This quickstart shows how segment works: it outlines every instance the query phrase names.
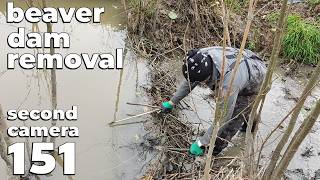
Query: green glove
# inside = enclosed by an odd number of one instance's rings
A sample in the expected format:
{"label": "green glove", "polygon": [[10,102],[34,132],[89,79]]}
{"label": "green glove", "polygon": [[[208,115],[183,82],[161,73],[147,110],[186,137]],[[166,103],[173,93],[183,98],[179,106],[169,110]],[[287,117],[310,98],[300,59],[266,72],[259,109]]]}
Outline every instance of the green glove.
{"label": "green glove", "polygon": [[162,112],[166,112],[165,113],[169,112],[173,109],[173,105],[168,101],[164,102],[163,102],[161,106],[162,110]]}
{"label": "green glove", "polygon": [[191,154],[196,156],[200,156],[204,154],[204,149],[198,146],[198,145],[196,142],[192,144],[189,151]]}

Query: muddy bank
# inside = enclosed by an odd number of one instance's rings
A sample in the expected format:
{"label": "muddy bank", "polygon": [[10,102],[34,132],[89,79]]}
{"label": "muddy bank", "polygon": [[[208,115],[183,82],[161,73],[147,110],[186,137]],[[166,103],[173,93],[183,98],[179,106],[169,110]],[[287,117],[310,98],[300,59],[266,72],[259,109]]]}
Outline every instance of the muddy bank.
{"label": "muddy bank", "polygon": [[[222,38],[221,33],[223,29],[221,15],[221,11],[218,3],[209,3],[209,1],[155,1],[147,0],[145,1],[128,1],[128,33],[134,35],[129,37],[137,49],[142,51],[144,55],[152,55],[161,56],[161,58],[169,57],[170,53],[168,52],[172,52],[176,55],[184,55],[186,51],[192,48],[197,48],[221,44]],[[241,22],[238,23],[237,17],[232,16],[230,26],[230,32],[235,32],[230,38],[232,42],[236,43],[240,42],[235,30],[242,26]]]}

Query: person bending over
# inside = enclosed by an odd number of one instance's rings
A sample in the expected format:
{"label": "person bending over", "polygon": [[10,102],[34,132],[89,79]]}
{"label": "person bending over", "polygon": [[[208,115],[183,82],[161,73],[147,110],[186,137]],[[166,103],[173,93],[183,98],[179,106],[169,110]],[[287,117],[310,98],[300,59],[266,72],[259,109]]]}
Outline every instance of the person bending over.
{"label": "person bending over", "polygon": [[[161,105],[163,112],[170,112],[176,104],[189,94],[199,83],[204,83],[215,92],[220,84],[223,86],[222,91],[223,95],[227,94],[229,88],[231,89],[231,95],[227,98],[226,113],[225,118],[218,132],[218,137],[216,140],[214,150],[214,155],[219,154],[224,148],[228,146],[228,143],[239,130],[245,131],[247,126],[246,121],[251,110],[252,101],[254,100],[259,91],[266,72],[266,66],[262,60],[250,50],[244,50],[242,59],[234,79],[233,84],[229,87],[231,81],[239,49],[228,47],[225,48],[225,65],[223,82],[220,82],[220,79],[222,71],[223,55],[223,47],[217,46],[212,47],[197,49],[189,51],[182,66],[182,72],[185,78],[185,79],[169,101],[165,101]],[[196,156],[199,156],[203,155],[205,147],[209,144],[214,126],[210,126],[206,133],[192,144],[190,148],[190,153]],[[253,130],[257,124],[254,121]]]}

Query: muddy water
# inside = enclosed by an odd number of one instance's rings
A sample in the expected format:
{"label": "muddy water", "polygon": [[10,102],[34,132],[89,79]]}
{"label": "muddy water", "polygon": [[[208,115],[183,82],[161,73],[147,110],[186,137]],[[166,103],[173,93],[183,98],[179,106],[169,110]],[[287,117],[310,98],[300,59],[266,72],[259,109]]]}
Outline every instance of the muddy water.
{"label": "muddy water", "polygon": [[[261,144],[261,140],[265,138],[268,134],[295,105],[295,101],[294,99],[300,96],[307,81],[304,79],[285,77],[281,74],[280,68],[276,75],[271,89],[267,96],[262,113],[262,122],[260,125],[258,133],[258,143]],[[291,179],[297,180],[304,179],[320,179],[320,176],[315,174],[320,172],[320,167],[319,163],[320,159],[320,122],[317,121],[312,131],[304,141],[288,167],[287,176]],[[209,126],[208,122],[214,117],[213,112],[214,102],[209,96],[211,93],[208,88],[197,87],[187,99],[193,106],[193,102],[198,113],[188,111],[184,110],[181,114],[185,114],[188,118],[196,123],[202,122],[204,130]],[[279,140],[279,136],[282,135],[288,123],[288,120],[283,124],[283,128],[275,132],[266,145],[262,154],[261,166],[270,161],[271,153]],[[244,133],[238,133],[233,139],[233,143],[222,153],[227,156],[238,156],[243,152],[244,146]],[[305,117],[309,114],[310,110],[309,109],[314,106],[316,100],[320,98],[320,88],[316,87],[310,98],[308,98],[304,108],[299,115],[297,125],[300,125]]]}
{"label": "muddy water", "polygon": [[[78,126],[81,137],[72,139],[62,138],[57,138],[57,146],[66,142],[76,142],[76,174],[75,179],[83,180],[92,179],[98,180],[107,179],[134,179],[141,174],[141,168],[145,162],[145,157],[141,157],[135,147],[137,143],[141,141],[144,131],[140,124],[110,128],[107,124],[113,120],[127,117],[127,114],[140,114],[144,108],[126,105],[126,102],[141,102],[145,100],[137,87],[145,82],[145,66],[127,49],[124,60],[125,66],[122,76],[120,70],[87,70],[83,69],[73,70],[57,70],[57,77],[58,109],[70,109],[72,105],[78,106],[78,120],[74,122],[58,122],[58,126]],[[127,48],[125,40],[126,34],[120,1],[104,1],[100,0],[86,1],[68,1],[48,1],[48,6],[61,7],[106,7],[106,12],[102,17],[102,24],[82,24],[75,22],[68,24],[54,23],[54,31],[69,33],[71,40],[71,49],[60,49],[56,51],[64,56],[70,53],[114,53],[116,48]],[[18,67],[14,70],[6,71],[6,53],[35,53],[29,49],[11,49],[7,46],[0,46],[0,80],[1,84],[0,95],[0,102],[4,110],[15,109],[43,109],[50,108],[50,95],[48,87],[49,72],[43,71],[23,70]],[[2,0],[0,8],[0,42],[6,42],[7,35],[16,31],[18,26],[24,27],[30,32],[31,26],[28,22],[11,25],[5,23],[5,4]],[[42,179],[57,180],[68,179],[62,176],[62,169],[58,164],[51,176],[40,177]],[[50,122],[33,122],[27,121],[26,126],[50,126]],[[6,179],[4,164],[1,160],[0,165],[0,179]],[[9,122],[9,126],[23,126],[22,122]],[[14,1],[17,5],[25,7],[24,1]],[[46,31],[44,24],[39,24],[40,31]],[[30,142],[37,142],[41,140],[32,138]],[[15,139],[16,143],[25,139]]]}
{"label": "muddy water", "polygon": [[[300,96],[306,83],[306,81],[302,79],[294,78],[283,77],[279,77],[274,83],[272,89],[267,97],[265,107],[262,113],[262,117],[264,120],[260,127],[260,134],[262,138],[265,137],[272,127],[275,127],[282,118],[294,107],[295,103],[296,102],[292,99]],[[305,177],[310,178],[315,177],[315,172],[319,171],[320,167],[319,163],[320,159],[320,124],[318,120],[313,129],[304,141],[297,152],[290,164],[288,168],[288,176],[294,179],[299,179]],[[307,100],[304,107],[299,115],[297,125],[301,125],[302,122],[307,116],[310,112],[309,109],[314,106],[316,101],[320,98],[320,91],[319,87],[316,87],[313,92],[311,96]],[[264,152],[264,156],[263,160],[266,161],[270,159],[271,147],[273,150],[276,144],[272,142],[277,142],[279,135],[283,135],[282,134],[286,127],[288,123],[286,120],[283,130],[277,131],[271,139],[266,148]],[[320,178],[318,175],[317,179]],[[280,73],[278,75],[282,76]]]}

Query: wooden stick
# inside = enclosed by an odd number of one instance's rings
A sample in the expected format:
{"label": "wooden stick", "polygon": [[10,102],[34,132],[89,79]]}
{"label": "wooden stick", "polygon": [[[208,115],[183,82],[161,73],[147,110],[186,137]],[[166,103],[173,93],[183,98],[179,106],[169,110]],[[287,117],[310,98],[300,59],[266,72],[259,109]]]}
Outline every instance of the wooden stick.
{"label": "wooden stick", "polygon": [[147,104],[133,103],[127,102],[128,105],[134,105],[139,106],[143,106],[155,108],[158,108],[160,106],[147,105]]}
{"label": "wooden stick", "polygon": [[187,148],[167,148],[168,150],[177,151],[189,151],[189,149]]}
{"label": "wooden stick", "polygon": [[144,113],[143,113],[133,116],[125,118],[120,120],[114,121],[109,123],[109,125],[113,125],[112,124],[121,122],[129,120],[135,118],[143,116],[149,114],[160,111],[160,108],[155,109]]}
{"label": "wooden stick", "polygon": [[148,120],[140,120],[142,121],[130,122],[121,123],[113,124],[115,123],[111,124],[110,123],[110,127],[120,126],[129,125],[135,124],[142,123],[146,122]]}

